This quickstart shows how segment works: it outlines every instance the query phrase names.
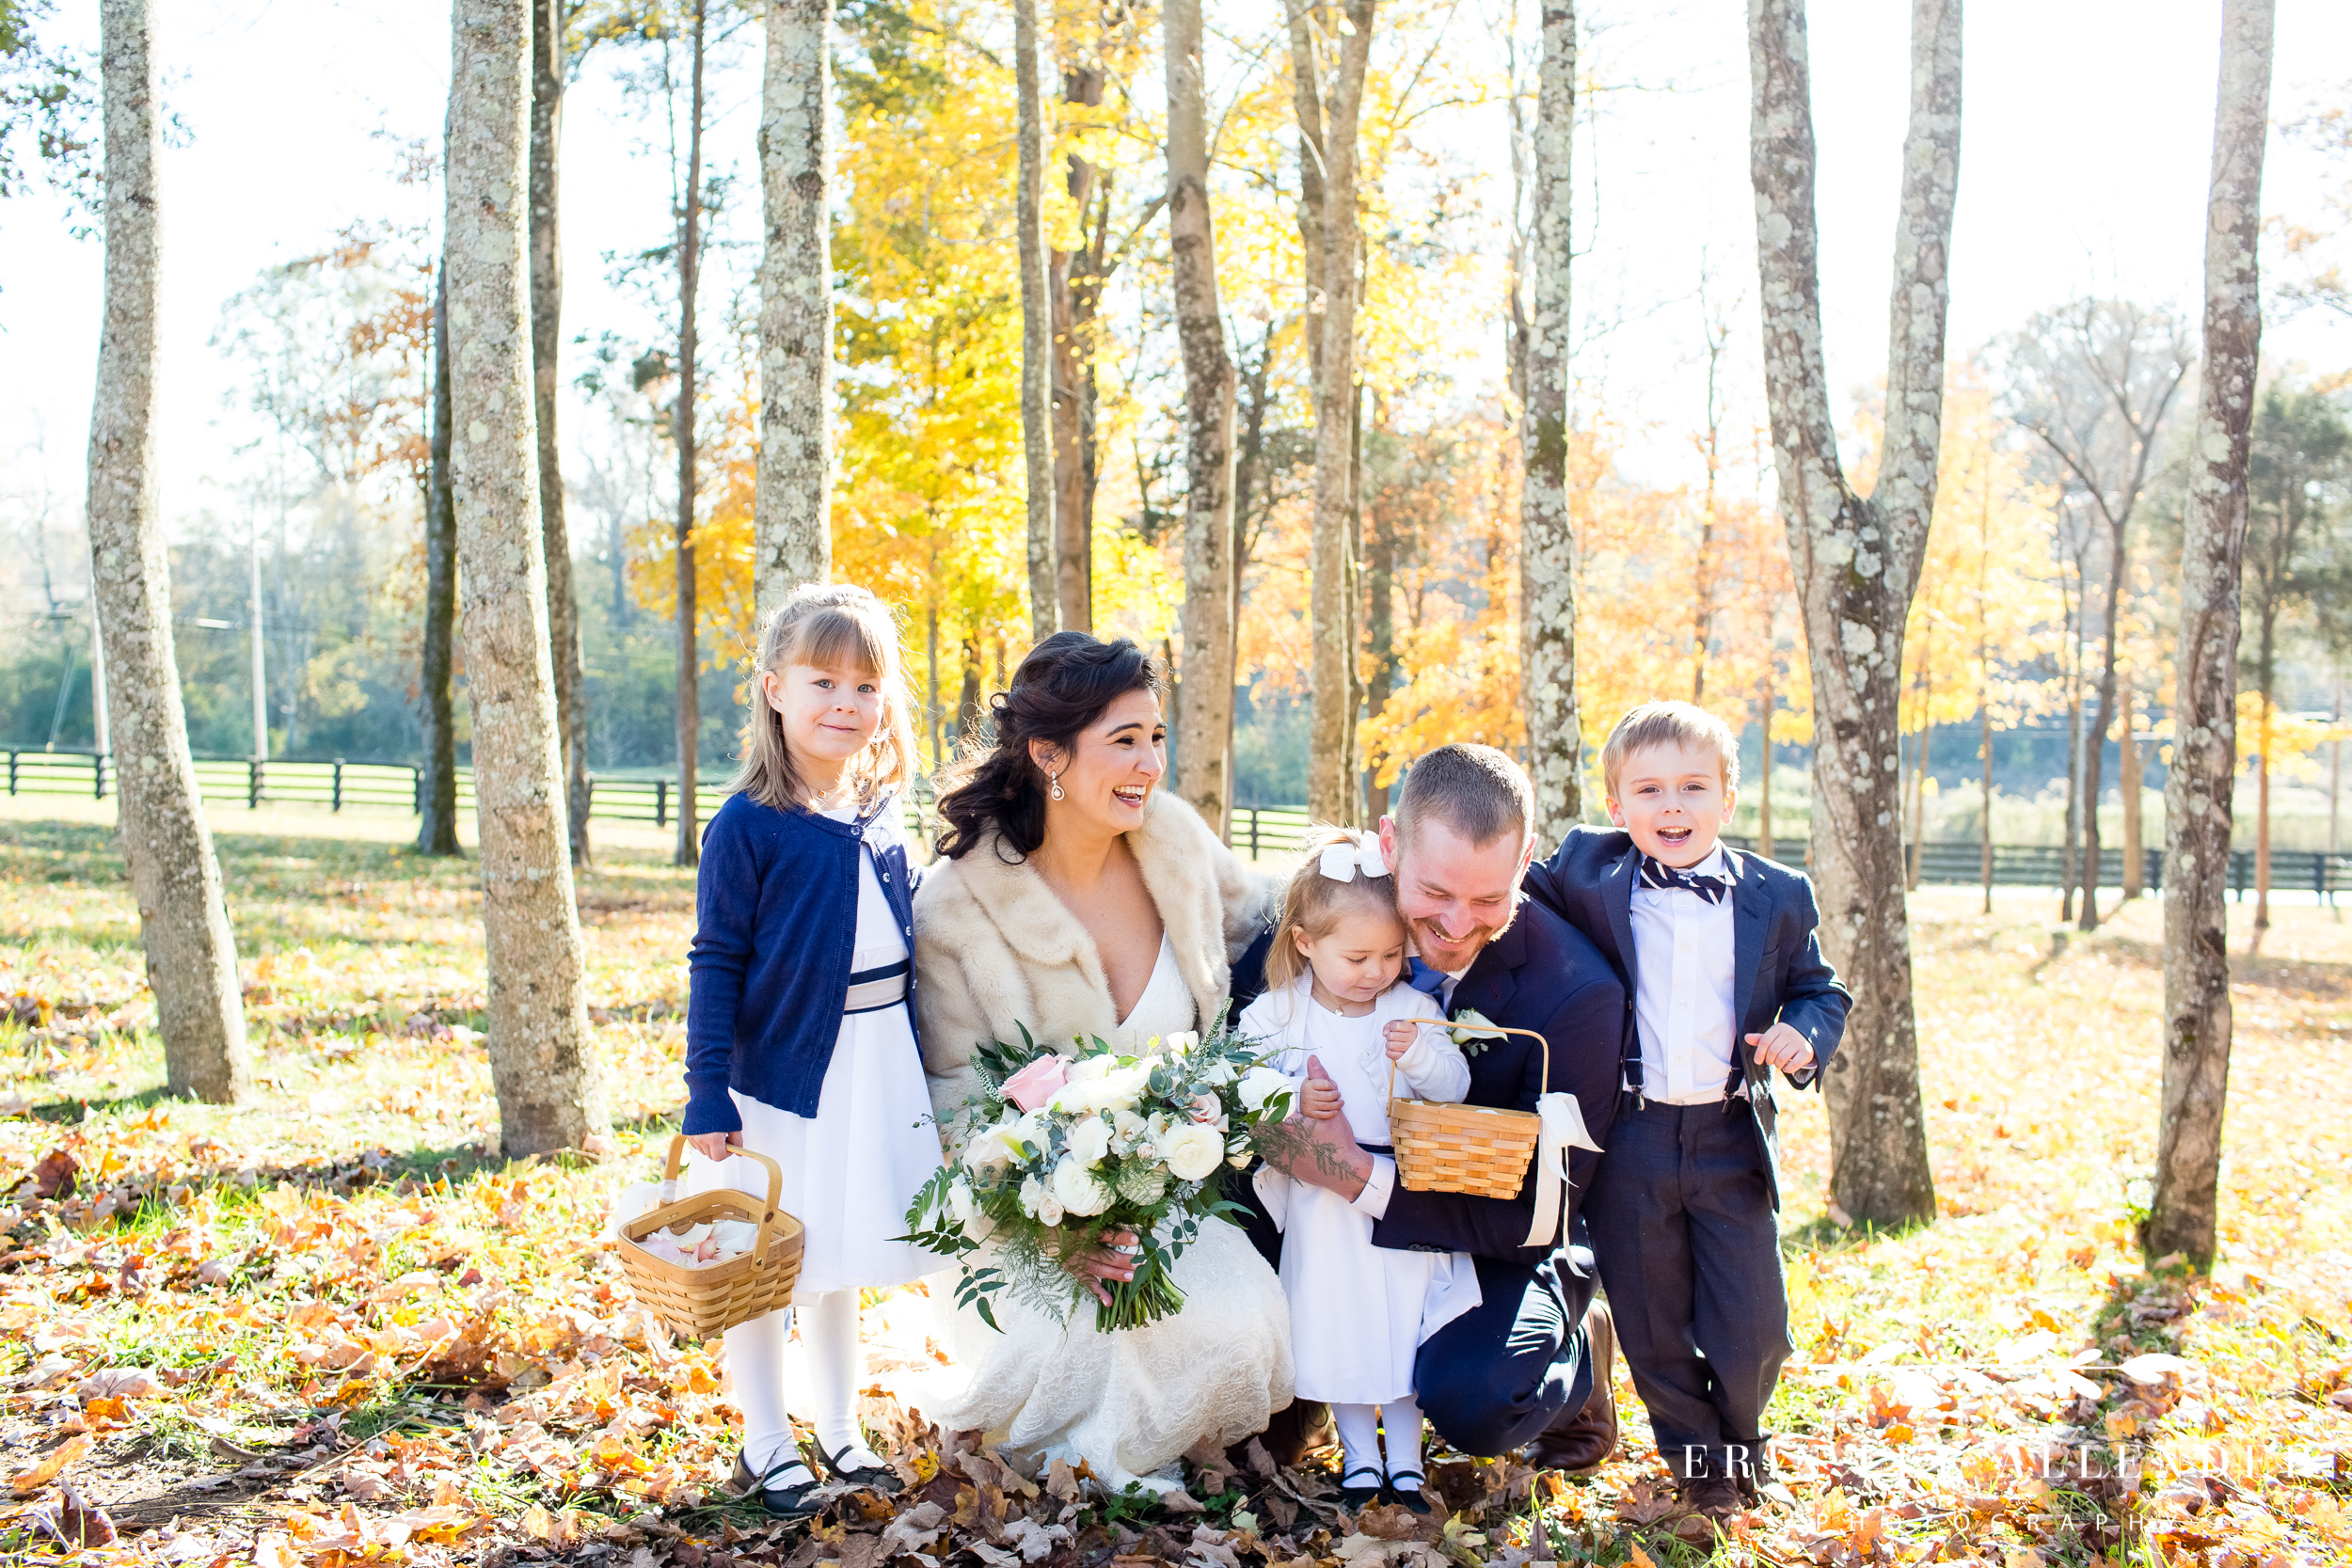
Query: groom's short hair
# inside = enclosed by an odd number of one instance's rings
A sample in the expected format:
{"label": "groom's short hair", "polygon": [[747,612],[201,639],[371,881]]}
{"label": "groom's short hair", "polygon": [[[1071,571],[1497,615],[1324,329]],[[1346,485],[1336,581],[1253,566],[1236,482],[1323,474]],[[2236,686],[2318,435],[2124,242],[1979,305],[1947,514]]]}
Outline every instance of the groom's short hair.
{"label": "groom's short hair", "polygon": [[1533,789],[1525,770],[1506,753],[1488,745],[1455,743],[1438,747],[1416,759],[1406,773],[1394,815],[1399,841],[1410,844],[1422,822],[1441,822],[1471,845],[1482,847],[1509,833],[1525,837],[1533,821]]}

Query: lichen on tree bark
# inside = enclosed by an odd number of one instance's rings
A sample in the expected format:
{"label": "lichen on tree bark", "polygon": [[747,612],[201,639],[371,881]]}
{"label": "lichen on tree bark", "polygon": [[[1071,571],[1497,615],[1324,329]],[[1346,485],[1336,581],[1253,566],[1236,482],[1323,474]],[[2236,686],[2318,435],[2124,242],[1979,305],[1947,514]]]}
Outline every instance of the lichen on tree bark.
{"label": "lichen on tree bark", "polygon": [[1949,238],[1957,182],[1962,69],[1961,0],[1912,0],[1911,107],[1894,248],[1884,440],[1879,482],[1867,499],[1851,489],[1838,458],[1822,356],[1808,54],[1804,0],[1751,0],[1752,138],[1768,403],[1782,512],[1806,627],[1817,707],[1811,841],[1824,948],[1855,996],[1843,1044],[1827,1075],[1835,1200],[1853,1218],[1887,1225],[1932,1219],[1935,1212],[1922,1110],[1904,888],[1898,735],[1903,631],[1933,508],[1941,423]]}
{"label": "lichen on tree bark", "polygon": [[118,833],[136,901],[147,969],[165,1050],[167,1087],[173,1095],[231,1104],[249,1097],[250,1069],[235,951],[217,860],[200,806],[174,654],[171,587],[156,467],[157,311],[160,283],[158,73],[146,0],[102,0],[100,13],[103,155],[103,310],[88,452],[86,515],[91,549],[92,589],[106,665],[109,734],[117,760]]}
{"label": "lichen on tree bark", "polygon": [[564,822],[538,499],[527,270],[530,0],[457,0],[453,17],[453,99],[445,183],[453,416],[452,465],[473,746],[488,980],[488,1047],[507,1155],[581,1145],[609,1127],[605,1098],[586,1014],[582,951]]}
{"label": "lichen on tree bark", "polygon": [[1538,852],[1547,854],[1581,817],[1581,722],[1576,676],[1575,535],[1566,496],[1570,309],[1572,135],[1575,111],[1576,17],[1573,0],[1545,0],[1541,17],[1542,46],[1534,141],[1522,445],[1526,468],[1521,499],[1521,679]]}
{"label": "lichen on tree bark", "polygon": [[832,8],[827,0],[771,0],[765,19],[766,56],[759,143],[766,226],[760,277],[760,436],[755,510],[754,596],[763,615],[802,582],[822,582],[831,576],[830,505],[834,476],[834,321],[828,202],[835,170],[829,126]]}
{"label": "lichen on tree bark", "polygon": [[2262,323],[2257,254],[2274,33],[2272,0],[2225,0],[2205,245],[2204,361],[2184,526],[2173,751],[2167,780],[2164,925],[2165,1035],[2155,1187],[2141,1243],[2151,1259],[2176,1254],[2201,1270],[2214,1256],[2220,1142],[2233,1033],[2225,905],[2233,816],[2234,729],[2242,562],[2247,531],[2249,447]]}
{"label": "lichen on tree bark", "polygon": [[1200,0],[1168,0],[1163,14],[1165,71],[1168,103],[1168,196],[1174,295],[1185,388],[1187,481],[1184,539],[1185,598],[1183,611],[1182,697],[1178,721],[1178,790],[1220,834],[1232,809],[1229,712],[1232,702],[1232,490],[1236,372],[1227,349],[1216,273],[1216,250],[1207,179],[1209,166]]}

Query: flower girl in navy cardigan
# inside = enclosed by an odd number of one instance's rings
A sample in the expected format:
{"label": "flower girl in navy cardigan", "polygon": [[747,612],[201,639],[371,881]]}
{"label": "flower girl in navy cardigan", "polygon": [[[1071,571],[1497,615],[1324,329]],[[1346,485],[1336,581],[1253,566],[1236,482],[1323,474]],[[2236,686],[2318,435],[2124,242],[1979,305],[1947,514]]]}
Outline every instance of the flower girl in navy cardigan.
{"label": "flower girl in navy cardigan", "polygon": [[[705,1162],[724,1162],[733,1144],[771,1156],[783,1170],[782,1205],[805,1226],[804,1254],[792,1306],[725,1331],[726,1365],[745,1429],[735,1481],[776,1513],[798,1513],[817,1478],[800,1453],[785,1408],[782,1357],[797,1310],[814,1405],[817,1463],[832,1475],[895,1491],[898,1482],[864,1441],[854,1412],[862,1372],[859,1289],[907,1283],[937,1266],[937,1259],[899,1240],[911,1198],[942,1164],[910,1008],[913,877],[899,808],[916,756],[891,611],[864,588],[813,584],[794,591],[765,625],[758,650],[759,681],[733,793],[712,818],[704,841],[691,950],[684,1132]],[[696,1164],[690,1186],[733,1185],[765,1196],[766,1173],[748,1161]]]}

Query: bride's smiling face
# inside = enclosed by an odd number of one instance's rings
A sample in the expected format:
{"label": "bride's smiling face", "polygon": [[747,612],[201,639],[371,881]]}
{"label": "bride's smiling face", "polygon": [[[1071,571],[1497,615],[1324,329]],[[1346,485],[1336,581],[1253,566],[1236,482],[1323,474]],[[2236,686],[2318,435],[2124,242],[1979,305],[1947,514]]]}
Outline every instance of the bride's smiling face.
{"label": "bride's smiling face", "polygon": [[1153,693],[1136,689],[1115,698],[1066,750],[1041,742],[1031,742],[1031,756],[1040,768],[1057,780],[1063,798],[1047,800],[1048,824],[1120,834],[1141,826],[1148,799],[1166,772],[1166,729]]}

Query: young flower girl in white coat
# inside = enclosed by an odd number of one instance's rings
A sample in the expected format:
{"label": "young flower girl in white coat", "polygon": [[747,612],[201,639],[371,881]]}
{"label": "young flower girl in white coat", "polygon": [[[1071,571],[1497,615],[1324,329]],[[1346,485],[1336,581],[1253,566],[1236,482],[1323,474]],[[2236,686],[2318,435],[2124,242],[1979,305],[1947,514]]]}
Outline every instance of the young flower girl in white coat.
{"label": "young flower girl in white coat", "polygon": [[[1290,884],[1265,967],[1269,990],[1244,1011],[1236,1027],[1267,1046],[1272,1066],[1301,1080],[1301,1114],[1320,1118],[1343,1114],[1359,1143],[1376,1148],[1388,1144],[1391,1068],[1397,1094],[1458,1102],[1470,1087],[1469,1065],[1446,1030],[1436,1000],[1404,982],[1406,934],[1375,838],[1328,828],[1311,837],[1307,856]],[[1385,1495],[1420,1513],[1430,1511],[1422,1497],[1422,1418],[1413,1378],[1417,1349],[1429,1335],[1481,1301],[1470,1256],[1375,1247],[1372,1218],[1334,1193],[1263,1167],[1255,1180],[1262,1204],[1284,1233],[1279,1276],[1291,1307],[1297,1398],[1329,1402],[1344,1449],[1342,1499],[1353,1509]]]}

